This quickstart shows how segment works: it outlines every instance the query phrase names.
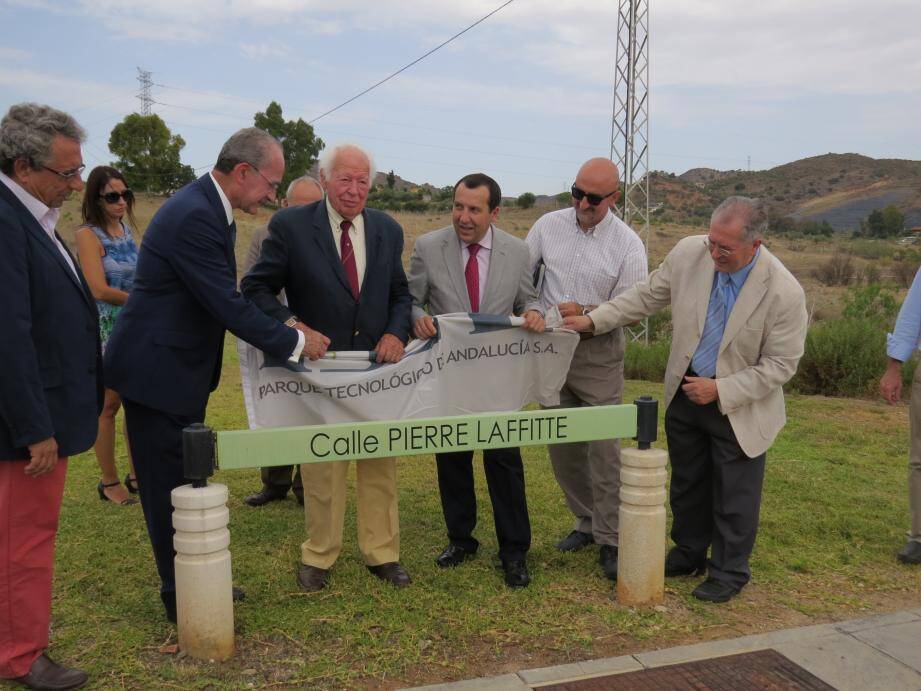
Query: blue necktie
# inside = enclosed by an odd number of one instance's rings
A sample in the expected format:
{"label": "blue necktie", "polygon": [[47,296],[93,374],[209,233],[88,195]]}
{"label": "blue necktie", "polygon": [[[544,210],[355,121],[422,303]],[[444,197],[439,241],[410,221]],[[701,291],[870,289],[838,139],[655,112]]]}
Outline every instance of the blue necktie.
{"label": "blue necktie", "polygon": [[717,358],[729,311],[726,306],[732,301],[730,276],[720,271],[717,275],[717,280],[711,295],[702,336],[697,349],[692,359],[692,368],[698,376],[709,378],[715,376]]}

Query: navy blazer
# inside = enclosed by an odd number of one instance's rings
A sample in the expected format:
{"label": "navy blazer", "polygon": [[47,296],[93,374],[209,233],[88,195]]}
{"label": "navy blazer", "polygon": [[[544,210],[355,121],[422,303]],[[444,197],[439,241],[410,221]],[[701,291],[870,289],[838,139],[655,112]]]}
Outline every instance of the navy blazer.
{"label": "navy blazer", "polygon": [[76,262],[77,276],[36,219],[5,185],[0,184],[0,274],[5,284],[0,293],[0,429],[0,460],[29,459],[28,445],[53,437],[57,441],[59,456],[66,457],[85,451],[94,444],[103,399],[98,318],[95,302]]}
{"label": "navy blazer", "polygon": [[[366,267],[358,301],[354,299],[334,243],[325,199],[312,204],[284,209],[274,215],[269,224],[269,236],[263,243],[260,258],[242,280],[242,292],[268,314],[282,321],[295,314],[305,324],[331,338],[330,350],[373,350],[383,333],[391,333],[405,343],[409,335],[411,297],[402,263],[403,233],[399,224],[385,213],[372,209],[362,211],[365,233]],[[289,306],[283,305],[275,298],[283,287],[286,292]]]}
{"label": "navy blazer", "polygon": [[141,243],[133,288],[108,341],[105,356],[105,383],[126,399],[160,411],[182,415],[196,415],[204,411],[210,392],[216,388],[220,377],[225,329],[277,358],[288,358],[298,343],[296,331],[267,316],[239,293],[236,286],[235,224],[227,225],[225,212],[213,181],[208,174],[178,190],[154,215]]}

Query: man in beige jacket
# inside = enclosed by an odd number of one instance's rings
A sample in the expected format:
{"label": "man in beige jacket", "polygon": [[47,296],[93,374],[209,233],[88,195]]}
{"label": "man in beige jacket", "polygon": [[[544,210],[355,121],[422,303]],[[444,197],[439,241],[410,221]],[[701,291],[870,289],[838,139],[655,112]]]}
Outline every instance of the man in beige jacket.
{"label": "man in beige jacket", "polygon": [[695,598],[723,603],[738,593],[750,578],[749,559],[756,537],[766,452],[786,421],[782,387],[793,375],[803,351],[807,325],[804,292],[794,277],[761,243],[768,215],[762,201],[741,197],[729,197],[713,212],[708,235],[682,238],[650,278],[584,316],[567,317],[564,325],[578,331],[602,333],[652,314],[670,304],[672,308],[672,344],[665,376],[666,432],[672,467],[670,502],[674,520],[671,535],[675,545],[666,556],[666,576],[708,573],[708,578],[693,591]]}

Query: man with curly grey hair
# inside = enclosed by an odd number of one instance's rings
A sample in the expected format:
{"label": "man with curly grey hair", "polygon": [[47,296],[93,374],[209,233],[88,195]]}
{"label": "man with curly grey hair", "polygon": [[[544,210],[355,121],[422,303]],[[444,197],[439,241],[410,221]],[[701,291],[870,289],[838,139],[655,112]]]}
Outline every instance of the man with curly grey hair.
{"label": "man with curly grey hair", "polygon": [[665,427],[672,468],[670,502],[674,519],[671,536],[675,543],[665,559],[666,577],[707,573],[707,577],[691,594],[707,602],[726,602],[741,591],[750,578],[749,558],[755,543],[767,452],[786,420],[782,386],[793,376],[804,349],[807,324],[804,291],[795,278],[761,242],[768,221],[763,201],[739,196],[727,198],[712,214],[708,236],[687,236],[676,245],[649,278],[583,316],[565,317],[565,326],[581,332],[603,333],[672,306],[672,341],[665,377]]}
{"label": "man with curly grey hair", "polygon": [[6,282],[0,294],[0,360],[5,365],[0,384],[0,542],[0,678],[11,679],[33,689],[71,689],[84,685],[88,675],[54,662],[43,652],[48,645],[54,547],[68,458],[89,449],[95,440],[102,401],[100,349],[96,306],[82,273],[55,230],[62,204],[73,191],[83,190],[81,144],[85,133],[71,116],[47,106],[28,103],[12,106],[0,123],[0,271]]}

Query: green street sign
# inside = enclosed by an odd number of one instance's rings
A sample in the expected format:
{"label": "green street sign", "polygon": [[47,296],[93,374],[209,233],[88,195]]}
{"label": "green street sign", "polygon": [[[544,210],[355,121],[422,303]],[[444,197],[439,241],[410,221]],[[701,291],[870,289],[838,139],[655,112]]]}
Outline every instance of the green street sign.
{"label": "green street sign", "polygon": [[446,452],[635,437],[636,433],[637,408],[632,404],[556,409],[506,413],[492,413],[410,420],[364,422],[217,432],[217,458],[220,469],[235,469]]}

